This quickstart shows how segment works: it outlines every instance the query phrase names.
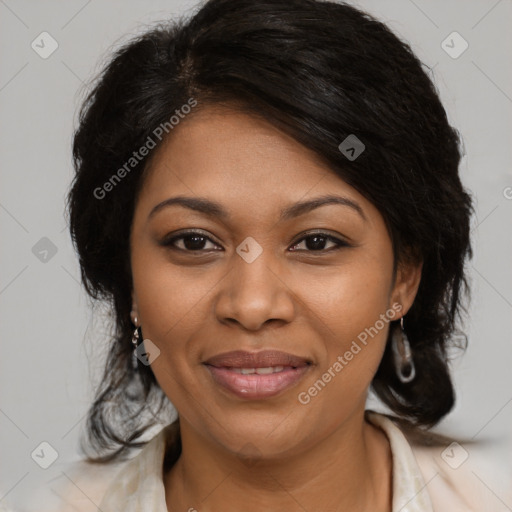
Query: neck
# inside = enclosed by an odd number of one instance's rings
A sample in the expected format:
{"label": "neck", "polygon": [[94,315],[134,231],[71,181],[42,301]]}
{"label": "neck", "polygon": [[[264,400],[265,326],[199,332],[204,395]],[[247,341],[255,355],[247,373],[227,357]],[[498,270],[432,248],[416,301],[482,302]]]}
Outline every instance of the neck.
{"label": "neck", "polygon": [[182,450],[181,456],[164,478],[168,510],[196,510],[203,512],[226,510],[253,512],[264,510],[286,510],[290,512],[341,510],[353,510],[379,512],[391,512],[391,477],[392,463],[390,447],[386,436],[381,430],[365,421],[364,410],[349,418],[335,431],[321,442],[286,458],[269,460],[254,458],[242,458],[214,445],[195,431],[187,422],[180,419]]}

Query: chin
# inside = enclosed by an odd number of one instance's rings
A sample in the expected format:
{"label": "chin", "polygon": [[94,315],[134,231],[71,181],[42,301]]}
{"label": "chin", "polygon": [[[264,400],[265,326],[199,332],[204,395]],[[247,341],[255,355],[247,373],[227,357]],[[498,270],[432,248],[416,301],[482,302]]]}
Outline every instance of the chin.
{"label": "chin", "polygon": [[286,421],[286,414],[265,414],[260,412],[256,414],[241,415],[231,422],[226,421],[228,416],[224,416],[222,421],[223,429],[215,421],[215,433],[209,432],[225,449],[244,458],[265,459],[269,460],[278,459],[295,452],[305,434],[303,426],[306,421],[300,421],[295,426]]}

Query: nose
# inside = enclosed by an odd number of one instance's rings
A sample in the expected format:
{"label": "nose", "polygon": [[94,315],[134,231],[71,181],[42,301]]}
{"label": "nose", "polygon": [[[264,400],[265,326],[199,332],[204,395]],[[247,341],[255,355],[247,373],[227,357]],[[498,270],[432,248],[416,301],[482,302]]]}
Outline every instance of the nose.
{"label": "nose", "polygon": [[265,251],[257,259],[249,263],[237,254],[233,255],[233,265],[229,273],[221,282],[215,306],[215,311],[218,321],[225,324],[236,324],[250,331],[257,331],[266,323],[285,324],[292,321],[296,310],[291,288],[278,273],[278,264],[271,262]]}

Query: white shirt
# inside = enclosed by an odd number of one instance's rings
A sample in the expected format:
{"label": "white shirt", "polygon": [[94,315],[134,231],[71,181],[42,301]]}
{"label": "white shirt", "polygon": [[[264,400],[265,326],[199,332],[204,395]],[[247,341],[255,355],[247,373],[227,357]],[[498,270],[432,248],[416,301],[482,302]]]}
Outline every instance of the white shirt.
{"label": "white shirt", "polygon": [[[427,446],[411,445],[399,427],[383,414],[366,410],[367,419],[383,430],[389,440],[392,454],[392,512],[512,512],[512,480],[508,467],[505,475],[504,469],[483,464],[486,455],[473,448],[467,449],[457,443],[452,446]],[[94,465],[82,462],[63,472],[61,483],[54,479],[42,487],[24,511],[29,512],[132,512],[168,512],[166,504],[163,477],[163,464],[169,427],[165,427],[153,437],[135,457],[121,463],[102,465]]]}

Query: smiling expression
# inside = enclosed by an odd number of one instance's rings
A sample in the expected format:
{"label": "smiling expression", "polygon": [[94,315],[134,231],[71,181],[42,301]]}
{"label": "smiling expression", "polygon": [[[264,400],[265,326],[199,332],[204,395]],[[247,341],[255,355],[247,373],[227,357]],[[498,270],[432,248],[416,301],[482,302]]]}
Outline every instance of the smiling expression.
{"label": "smiling expression", "polygon": [[[161,350],[151,366],[157,381],[186,424],[203,436],[234,452],[250,442],[269,458],[312,445],[316,439],[328,436],[356,412],[364,409],[368,388],[380,362],[388,335],[387,322],[307,406],[297,400],[299,393],[309,389],[350,348],[357,337],[397,303],[402,309],[395,319],[405,314],[411,305],[419,283],[420,270],[399,272],[394,280],[392,243],[383,218],[374,205],[322,163],[313,152],[261,119],[218,108],[206,108],[184,119],[154,156],[136,204],[130,240],[134,306],[145,337]],[[249,352],[230,359],[219,358],[211,364],[213,357],[233,351]],[[259,361],[250,356],[263,351],[278,351],[287,355],[271,354]]]}

